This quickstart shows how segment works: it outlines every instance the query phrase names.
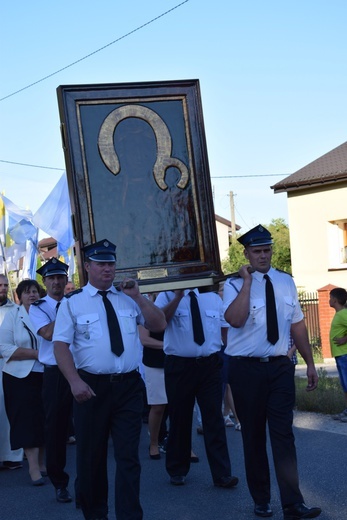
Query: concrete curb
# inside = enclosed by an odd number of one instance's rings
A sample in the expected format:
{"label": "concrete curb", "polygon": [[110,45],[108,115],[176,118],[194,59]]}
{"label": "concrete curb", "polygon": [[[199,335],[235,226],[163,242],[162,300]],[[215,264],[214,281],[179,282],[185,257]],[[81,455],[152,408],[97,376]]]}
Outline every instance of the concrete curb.
{"label": "concrete curb", "polygon": [[337,420],[333,420],[331,416],[318,413],[310,412],[294,411],[294,427],[312,430],[316,430],[339,434],[343,435],[347,435],[347,423],[343,423]]}

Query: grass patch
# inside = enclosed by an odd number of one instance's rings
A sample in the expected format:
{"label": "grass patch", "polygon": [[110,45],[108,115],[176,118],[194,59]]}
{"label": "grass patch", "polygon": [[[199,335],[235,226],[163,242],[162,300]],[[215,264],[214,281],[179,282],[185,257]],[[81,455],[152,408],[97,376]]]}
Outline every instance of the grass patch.
{"label": "grass patch", "polygon": [[339,413],[346,408],[344,394],[339,381],[339,378],[328,376],[327,371],[323,368],[319,368],[318,371],[319,381],[318,388],[311,392],[306,392],[307,378],[295,377],[296,391],[296,406],[297,410],[327,414],[334,414]]}
{"label": "grass patch", "polygon": [[[312,348],[312,352],[313,358],[315,364],[320,364],[324,362],[324,359],[320,348]],[[296,351],[297,358],[298,364],[302,365],[306,363],[298,351]]]}

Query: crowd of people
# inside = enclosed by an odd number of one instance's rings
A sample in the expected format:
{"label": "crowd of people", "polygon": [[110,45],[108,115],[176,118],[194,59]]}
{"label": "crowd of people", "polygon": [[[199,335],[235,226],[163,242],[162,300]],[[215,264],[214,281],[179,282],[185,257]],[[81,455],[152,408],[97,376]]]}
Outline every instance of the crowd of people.
{"label": "crowd of people", "polygon": [[[237,275],[228,278],[219,294],[194,287],[143,295],[136,281],[127,278],[116,288],[113,283],[116,270],[116,246],[106,239],[84,248],[84,266],[88,276],[88,284],[76,290],[68,278],[68,265],[53,257],[37,271],[42,277],[44,289],[34,280],[23,280],[16,289],[16,304],[8,296],[9,285],[6,275],[0,275],[0,342],[2,383],[0,387],[0,461],[3,467],[20,468],[25,455],[32,485],[41,486],[50,480],[58,503],[76,502],[86,520],[107,520],[109,514],[107,463],[108,440],[112,440],[116,464],[114,508],[117,520],[142,520],[143,514],[139,493],[141,464],[138,449],[143,420],[144,404],[148,405],[149,458],[158,461],[165,453],[165,466],[172,486],[185,486],[191,463],[200,461],[193,451],[192,436],[195,409],[199,422],[198,433],[202,433],[213,485],[226,490],[237,486],[240,480],[233,474],[226,436],[226,427],[233,427],[242,434],[247,485],[254,504],[254,514],[259,517],[272,517],[270,476],[266,442],[268,428],[284,520],[319,517],[320,507],[307,507],[300,489],[292,424],[295,394],[293,352],[297,348],[307,364],[308,391],[315,390],[318,381],[304,320],[292,277],[271,267],[272,237],[263,226],[257,226],[240,238],[247,263],[241,267]],[[76,476],[73,493],[65,470],[67,440],[73,434],[76,439]]]}

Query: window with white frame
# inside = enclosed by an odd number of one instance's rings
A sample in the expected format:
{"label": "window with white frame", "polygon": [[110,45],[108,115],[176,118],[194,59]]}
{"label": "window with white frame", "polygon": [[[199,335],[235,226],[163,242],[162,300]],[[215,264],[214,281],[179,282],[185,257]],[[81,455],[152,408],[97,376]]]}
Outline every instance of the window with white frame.
{"label": "window with white frame", "polygon": [[328,239],[329,261],[329,268],[336,268],[347,267],[347,219],[343,219],[339,220],[328,222]]}

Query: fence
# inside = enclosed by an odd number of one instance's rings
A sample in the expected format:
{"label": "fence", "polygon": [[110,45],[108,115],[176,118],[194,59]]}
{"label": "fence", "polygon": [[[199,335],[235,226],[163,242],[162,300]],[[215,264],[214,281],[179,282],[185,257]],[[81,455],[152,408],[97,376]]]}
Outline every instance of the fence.
{"label": "fence", "polygon": [[320,352],[321,346],[321,338],[319,318],[319,309],[318,307],[319,301],[317,292],[305,292],[300,294],[299,295],[299,300],[302,310],[304,314],[306,324],[308,331],[309,339],[313,349]]}

